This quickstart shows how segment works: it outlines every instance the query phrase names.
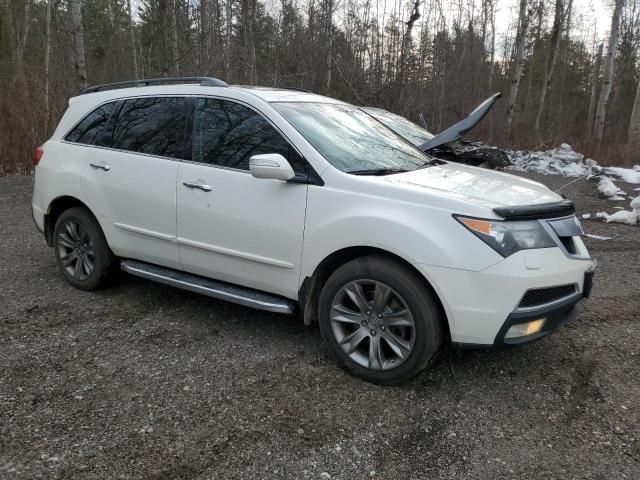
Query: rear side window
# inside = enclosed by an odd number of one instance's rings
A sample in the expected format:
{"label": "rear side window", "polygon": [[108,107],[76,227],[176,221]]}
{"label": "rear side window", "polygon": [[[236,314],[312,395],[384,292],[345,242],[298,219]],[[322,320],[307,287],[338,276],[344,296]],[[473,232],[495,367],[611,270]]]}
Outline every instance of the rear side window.
{"label": "rear side window", "polygon": [[249,160],[252,155],[271,153],[278,153],[284,156],[291,164],[296,173],[306,173],[306,162],[270,123],[265,120],[260,114],[249,108],[237,103],[229,101],[209,98],[201,98],[197,100],[194,129],[193,161],[242,170],[249,170]]}
{"label": "rear side window", "polygon": [[102,145],[102,134],[114,109],[116,102],[112,102],[100,106],[88,115],[81,121],[77,125],[66,137],[65,140],[71,142],[89,145]]}
{"label": "rear side window", "polygon": [[180,97],[156,97],[125,100],[116,119],[113,130],[111,148],[146,154],[175,158],[189,159],[190,141],[186,133],[189,129],[186,124],[187,99]]}

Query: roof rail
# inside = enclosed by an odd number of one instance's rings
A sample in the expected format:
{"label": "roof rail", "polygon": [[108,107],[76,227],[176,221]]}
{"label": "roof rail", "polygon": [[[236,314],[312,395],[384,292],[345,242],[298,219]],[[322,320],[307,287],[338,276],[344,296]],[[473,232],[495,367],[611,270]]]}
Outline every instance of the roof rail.
{"label": "roof rail", "polygon": [[164,78],[160,78],[135,80],[98,85],[90,87],[81,92],[81,96],[83,94],[93,93],[105,90],[133,87],[142,87],[156,84],[171,83],[188,83],[197,82],[202,86],[211,86],[228,87],[227,83],[219,79],[210,77],[168,77]]}

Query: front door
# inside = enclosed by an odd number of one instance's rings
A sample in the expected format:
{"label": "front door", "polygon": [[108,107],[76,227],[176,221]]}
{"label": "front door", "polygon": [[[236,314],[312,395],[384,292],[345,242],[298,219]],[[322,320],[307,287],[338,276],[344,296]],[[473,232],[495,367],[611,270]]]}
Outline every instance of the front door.
{"label": "front door", "polygon": [[127,100],[117,107],[120,111],[111,123],[106,144],[103,148],[95,148],[88,157],[82,181],[82,192],[89,205],[99,218],[111,247],[118,256],[133,258],[175,268],[181,267],[176,239],[176,183],[179,160],[189,155],[185,131],[188,101],[179,97],[147,97]]}
{"label": "front door", "polygon": [[304,169],[304,161],[275,127],[257,112],[242,104],[213,98],[199,98],[196,105],[193,134],[192,162],[181,162],[178,172],[177,190],[178,242],[181,262],[186,271],[290,297],[297,298],[306,204],[307,185],[273,180],[256,179],[249,173],[249,158],[253,155],[265,153],[279,153],[289,160],[295,170]]}

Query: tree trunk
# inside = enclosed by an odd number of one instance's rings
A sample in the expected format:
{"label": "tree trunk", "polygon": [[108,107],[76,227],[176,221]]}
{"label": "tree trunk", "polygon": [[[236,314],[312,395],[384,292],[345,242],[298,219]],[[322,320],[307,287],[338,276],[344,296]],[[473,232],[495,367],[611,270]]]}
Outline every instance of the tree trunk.
{"label": "tree trunk", "polygon": [[587,143],[590,143],[592,138],[593,132],[594,120],[597,96],[598,78],[600,73],[603,49],[603,44],[600,43],[595,57],[591,74],[591,91],[587,119]]}
{"label": "tree trunk", "polygon": [[209,37],[212,33],[209,27],[209,9],[207,0],[200,0],[200,69],[203,74],[207,74],[209,66]]}
{"label": "tree trunk", "polygon": [[226,16],[225,20],[226,26],[225,31],[224,60],[224,70],[225,80],[230,82],[231,80],[230,64],[231,40],[232,18],[232,5],[231,0],[226,0]]}
{"label": "tree trunk", "polygon": [[169,11],[171,43],[171,54],[172,64],[171,69],[177,77],[180,71],[180,66],[178,44],[178,33],[177,18],[178,0],[173,0],[171,3],[170,11]]}
{"label": "tree trunk", "polygon": [[508,137],[511,133],[516,101],[524,64],[524,52],[527,34],[529,19],[527,11],[527,0],[520,0],[519,17],[518,28],[515,43],[515,47],[516,51],[514,65],[514,71],[512,76],[507,106],[507,115],[505,128],[505,132]]}
{"label": "tree trunk", "polygon": [[325,0],[326,30],[325,59],[325,76],[324,89],[326,94],[329,94],[331,86],[332,77],[333,47],[333,18],[334,0]]}
{"label": "tree trunk", "polygon": [[74,66],[78,87],[82,90],[87,88],[87,78],[85,58],[85,53],[82,8],[81,0],[69,0],[71,13],[71,21],[73,46]]}
{"label": "tree trunk", "polygon": [[31,0],[25,0],[21,33],[18,37],[15,49],[15,71],[14,82],[18,80],[23,81],[24,79],[24,52],[29,32],[31,20],[30,14]]}
{"label": "tree trunk", "polygon": [[544,110],[546,98],[552,79],[559,51],[564,12],[563,0],[556,0],[555,7],[555,14],[550,43],[550,51],[546,69],[544,79],[539,106],[535,122],[534,130],[537,136],[540,137],[540,122]]}
{"label": "tree trunk", "polygon": [[45,31],[45,63],[44,67],[45,83],[44,92],[45,112],[44,116],[45,120],[45,128],[44,131],[47,136],[49,132],[50,106],[50,63],[51,41],[51,27],[52,5],[53,0],[47,0],[46,8]]}
{"label": "tree trunk", "polygon": [[490,1],[491,13],[490,21],[491,23],[491,44],[490,61],[490,65],[488,81],[488,91],[491,95],[493,87],[493,78],[495,66],[494,67],[495,59],[495,7],[493,1]]}
{"label": "tree trunk", "polygon": [[620,19],[625,0],[616,0],[614,11],[612,17],[610,35],[608,43],[604,75],[603,84],[596,110],[594,132],[594,155],[598,155],[600,151],[605,124],[606,110],[608,100],[612,86],[614,70],[614,62],[618,39]]}
{"label": "tree trunk", "polygon": [[129,40],[132,51],[132,62],[134,80],[139,78],[138,71],[137,44],[135,34],[133,17],[133,13],[132,9],[131,0],[127,0],[128,18],[129,22],[128,28],[129,32]]}
{"label": "tree trunk", "polygon": [[412,47],[412,31],[415,23],[421,16],[419,9],[422,0],[415,0],[413,6],[412,12],[409,19],[406,23],[407,27],[402,43],[401,50],[400,68],[399,77],[399,84],[403,86],[407,77],[408,60]]}
{"label": "tree trunk", "polygon": [[640,79],[637,85],[634,103],[630,119],[628,131],[628,137],[627,146],[629,154],[633,156],[634,159],[637,159],[640,148]]}

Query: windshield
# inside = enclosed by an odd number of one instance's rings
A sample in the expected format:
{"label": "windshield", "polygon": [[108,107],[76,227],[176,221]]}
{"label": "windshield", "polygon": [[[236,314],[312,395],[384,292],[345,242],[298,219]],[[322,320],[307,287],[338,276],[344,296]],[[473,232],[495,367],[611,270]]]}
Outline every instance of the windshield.
{"label": "windshield", "polygon": [[272,104],[332,165],[343,171],[352,173],[373,170],[412,170],[424,166],[430,159],[422,152],[366,113],[355,107],[343,104],[319,103],[283,103]]}
{"label": "windshield", "polygon": [[434,135],[429,132],[425,129],[401,116],[392,113],[378,108],[364,107],[363,110],[412,143],[417,146],[419,146],[434,138]]}

